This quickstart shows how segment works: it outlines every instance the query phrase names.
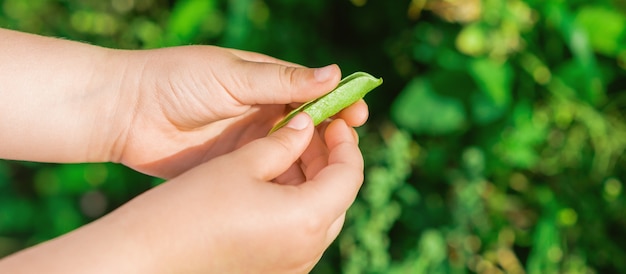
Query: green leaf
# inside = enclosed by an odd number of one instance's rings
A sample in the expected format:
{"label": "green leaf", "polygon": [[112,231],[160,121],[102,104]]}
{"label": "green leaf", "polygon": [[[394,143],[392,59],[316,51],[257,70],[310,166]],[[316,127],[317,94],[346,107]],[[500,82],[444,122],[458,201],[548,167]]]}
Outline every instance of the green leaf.
{"label": "green leaf", "polygon": [[488,58],[476,59],[470,63],[470,74],[474,79],[480,88],[496,106],[500,106],[501,107],[510,104],[511,98],[512,74],[512,70],[509,64],[505,62],[498,62]]}
{"label": "green leaf", "polygon": [[585,31],[592,48],[597,52],[611,56],[617,55],[624,47],[623,45],[625,41],[626,17],[621,13],[613,9],[595,6],[591,6],[580,9],[575,20]]}
{"label": "green leaf", "polygon": [[188,44],[193,42],[193,38],[197,35],[204,21],[212,14],[215,9],[216,4],[214,0],[185,0],[177,2],[170,16],[166,31],[166,46],[181,45]]}
{"label": "green leaf", "polygon": [[460,130],[464,125],[466,121],[464,108],[462,103],[459,99],[440,95],[434,91],[430,83],[426,79],[416,78],[409,83],[393,103],[392,108],[392,117],[399,125],[408,129],[415,133],[424,133],[437,135],[450,133]]}
{"label": "green leaf", "polygon": [[584,82],[584,87],[579,90],[579,94],[580,98],[594,105],[600,103],[605,97],[605,85],[602,79],[601,73],[598,67],[598,61],[595,56],[593,50],[589,37],[589,31],[587,31],[575,20],[574,16],[566,7],[560,6],[555,3],[548,4],[547,17],[548,21],[557,26],[559,30],[565,39],[567,44],[573,55],[574,59],[578,64],[581,74],[585,77],[580,77]]}

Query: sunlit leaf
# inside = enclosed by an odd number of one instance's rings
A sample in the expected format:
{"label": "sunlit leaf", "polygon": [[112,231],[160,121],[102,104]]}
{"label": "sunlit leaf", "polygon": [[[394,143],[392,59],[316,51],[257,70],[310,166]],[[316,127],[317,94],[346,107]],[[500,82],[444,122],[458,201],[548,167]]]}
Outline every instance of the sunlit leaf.
{"label": "sunlit leaf", "polygon": [[578,77],[584,82],[584,86],[579,90],[580,98],[592,104],[599,104],[605,97],[604,84],[601,77],[601,73],[598,67],[597,60],[590,43],[588,33],[576,22],[573,13],[565,6],[555,4],[557,3],[550,2],[547,6],[548,19],[551,23],[556,25],[561,34],[564,38],[575,59],[578,64],[579,73]]}
{"label": "sunlit leaf", "polygon": [[416,78],[409,83],[395,101],[392,107],[392,116],[399,125],[408,129],[415,133],[438,134],[445,134],[460,130],[464,125],[466,121],[464,107],[460,100],[450,97],[443,96],[434,91],[427,80],[420,78]]}
{"label": "sunlit leaf", "polygon": [[507,105],[511,102],[512,75],[513,77],[512,70],[509,64],[505,62],[496,61],[490,58],[474,59],[470,64],[470,73],[480,88],[496,106],[502,107]]}
{"label": "sunlit leaf", "polygon": [[191,43],[193,39],[198,33],[203,23],[215,8],[216,4],[214,0],[184,0],[180,1],[177,1],[171,14],[169,20],[166,30],[166,45],[183,45]]}
{"label": "sunlit leaf", "polygon": [[593,49],[601,53],[614,56],[625,48],[626,36],[626,16],[621,12],[607,7],[593,6],[589,6],[580,9],[576,17],[576,21],[585,31]]}

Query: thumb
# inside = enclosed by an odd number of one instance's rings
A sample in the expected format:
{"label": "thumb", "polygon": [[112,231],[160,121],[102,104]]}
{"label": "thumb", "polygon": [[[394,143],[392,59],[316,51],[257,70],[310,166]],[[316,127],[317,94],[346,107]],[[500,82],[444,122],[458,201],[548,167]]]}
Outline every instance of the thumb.
{"label": "thumb", "polygon": [[267,104],[287,104],[295,102],[305,102],[318,97],[330,91],[336,87],[341,77],[341,71],[337,65],[331,65],[319,68],[292,67],[274,63],[246,62],[240,62],[241,68],[236,70],[229,70],[233,72],[243,73],[243,76],[231,77],[238,80],[231,87],[227,87],[232,95],[239,102],[246,105]]}
{"label": "thumb", "polygon": [[293,163],[297,161],[308,146],[312,138],[314,127],[311,119],[309,115],[305,113],[300,113],[291,119],[287,125],[268,136],[254,141],[235,151],[234,160],[234,165],[245,167],[247,172],[254,175],[258,179],[266,181],[272,180],[285,172]]}

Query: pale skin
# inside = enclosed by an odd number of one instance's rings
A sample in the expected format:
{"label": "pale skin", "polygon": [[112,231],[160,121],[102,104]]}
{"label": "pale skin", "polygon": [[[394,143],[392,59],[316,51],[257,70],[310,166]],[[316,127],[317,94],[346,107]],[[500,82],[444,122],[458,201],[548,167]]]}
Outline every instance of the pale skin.
{"label": "pale skin", "polygon": [[290,109],[298,104],[318,97],[333,89],[342,76],[337,65],[311,69],[256,53],[208,46],[193,46],[141,51],[114,50],[75,42],[0,29],[0,158],[63,163],[78,162],[118,162],[144,173],[170,179],[165,183],[142,194],[104,217],[53,240],[37,245],[0,260],[0,272],[15,273],[308,273],[341,230],[346,211],[354,199],[363,180],[363,161],[353,127],[363,124],[368,116],[367,105],[361,101],[342,111],[334,120],[315,128],[306,113],[295,117],[287,126],[268,136],[267,131]]}

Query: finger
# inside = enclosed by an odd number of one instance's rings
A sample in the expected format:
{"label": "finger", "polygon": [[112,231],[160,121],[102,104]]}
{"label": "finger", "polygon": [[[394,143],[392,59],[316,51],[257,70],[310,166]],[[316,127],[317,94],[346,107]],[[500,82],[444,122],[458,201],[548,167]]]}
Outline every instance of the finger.
{"label": "finger", "polygon": [[363,125],[367,120],[369,116],[369,112],[367,103],[362,99],[349,106],[340,112],[334,117],[342,119],[351,127],[358,127]]}
{"label": "finger", "polygon": [[[316,127],[316,135],[326,136],[325,135],[326,129],[329,124],[333,121],[332,119],[328,119],[317,126]],[[358,145],[359,141],[359,136],[357,131],[355,130],[357,129],[352,128],[352,125],[351,125],[346,122],[346,123],[350,128],[351,126],[351,131],[355,141]]]}
{"label": "finger", "polygon": [[300,186],[309,200],[309,204],[315,207],[314,212],[330,217],[334,220],[346,211],[353,202],[363,181],[363,159],[360,151],[355,141],[351,130],[343,120],[339,119],[332,122],[327,129],[325,138],[329,151],[328,162],[328,166],[324,167],[312,180]]}
{"label": "finger", "polygon": [[332,65],[317,69],[298,67],[293,67],[270,63],[248,62],[244,61],[238,63],[239,67],[228,71],[227,73],[236,73],[239,75],[227,77],[222,77],[222,79],[231,79],[223,84],[234,99],[244,105],[267,104],[289,104],[295,102],[305,102],[321,96],[336,87],[341,77],[341,73],[337,65]]}
{"label": "finger", "polygon": [[292,67],[304,67],[302,65],[286,61],[269,56],[264,54],[253,52],[228,48],[224,48],[232,54],[244,60],[253,62],[268,63],[278,64],[280,65]]}
{"label": "finger", "polygon": [[301,113],[293,118],[286,126],[280,129],[269,136],[254,141],[235,151],[232,160],[234,166],[240,166],[246,169],[246,173],[252,174],[259,179],[265,181],[269,181],[286,172],[301,155],[309,144],[313,131],[313,126],[311,118],[307,114]]}
{"label": "finger", "polygon": [[280,175],[273,181],[277,183],[277,184],[288,185],[296,185],[300,184],[306,180],[305,176],[304,176],[301,164],[297,163],[292,164],[287,171]]}
{"label": "finger", "polygon": [[358,132],[353,128],[351,130],[352,135],[354,139],[358,146],[360,140]]}
{"label": "finger", "polygon": [[312,180],[319,171],[324,167],[328,165],[328,150],[326,145],[322,139],[318,130],[316,129],[310,144],[305,151],[301,157],[302,163],[302,169],[304,174],[308,180]]}

